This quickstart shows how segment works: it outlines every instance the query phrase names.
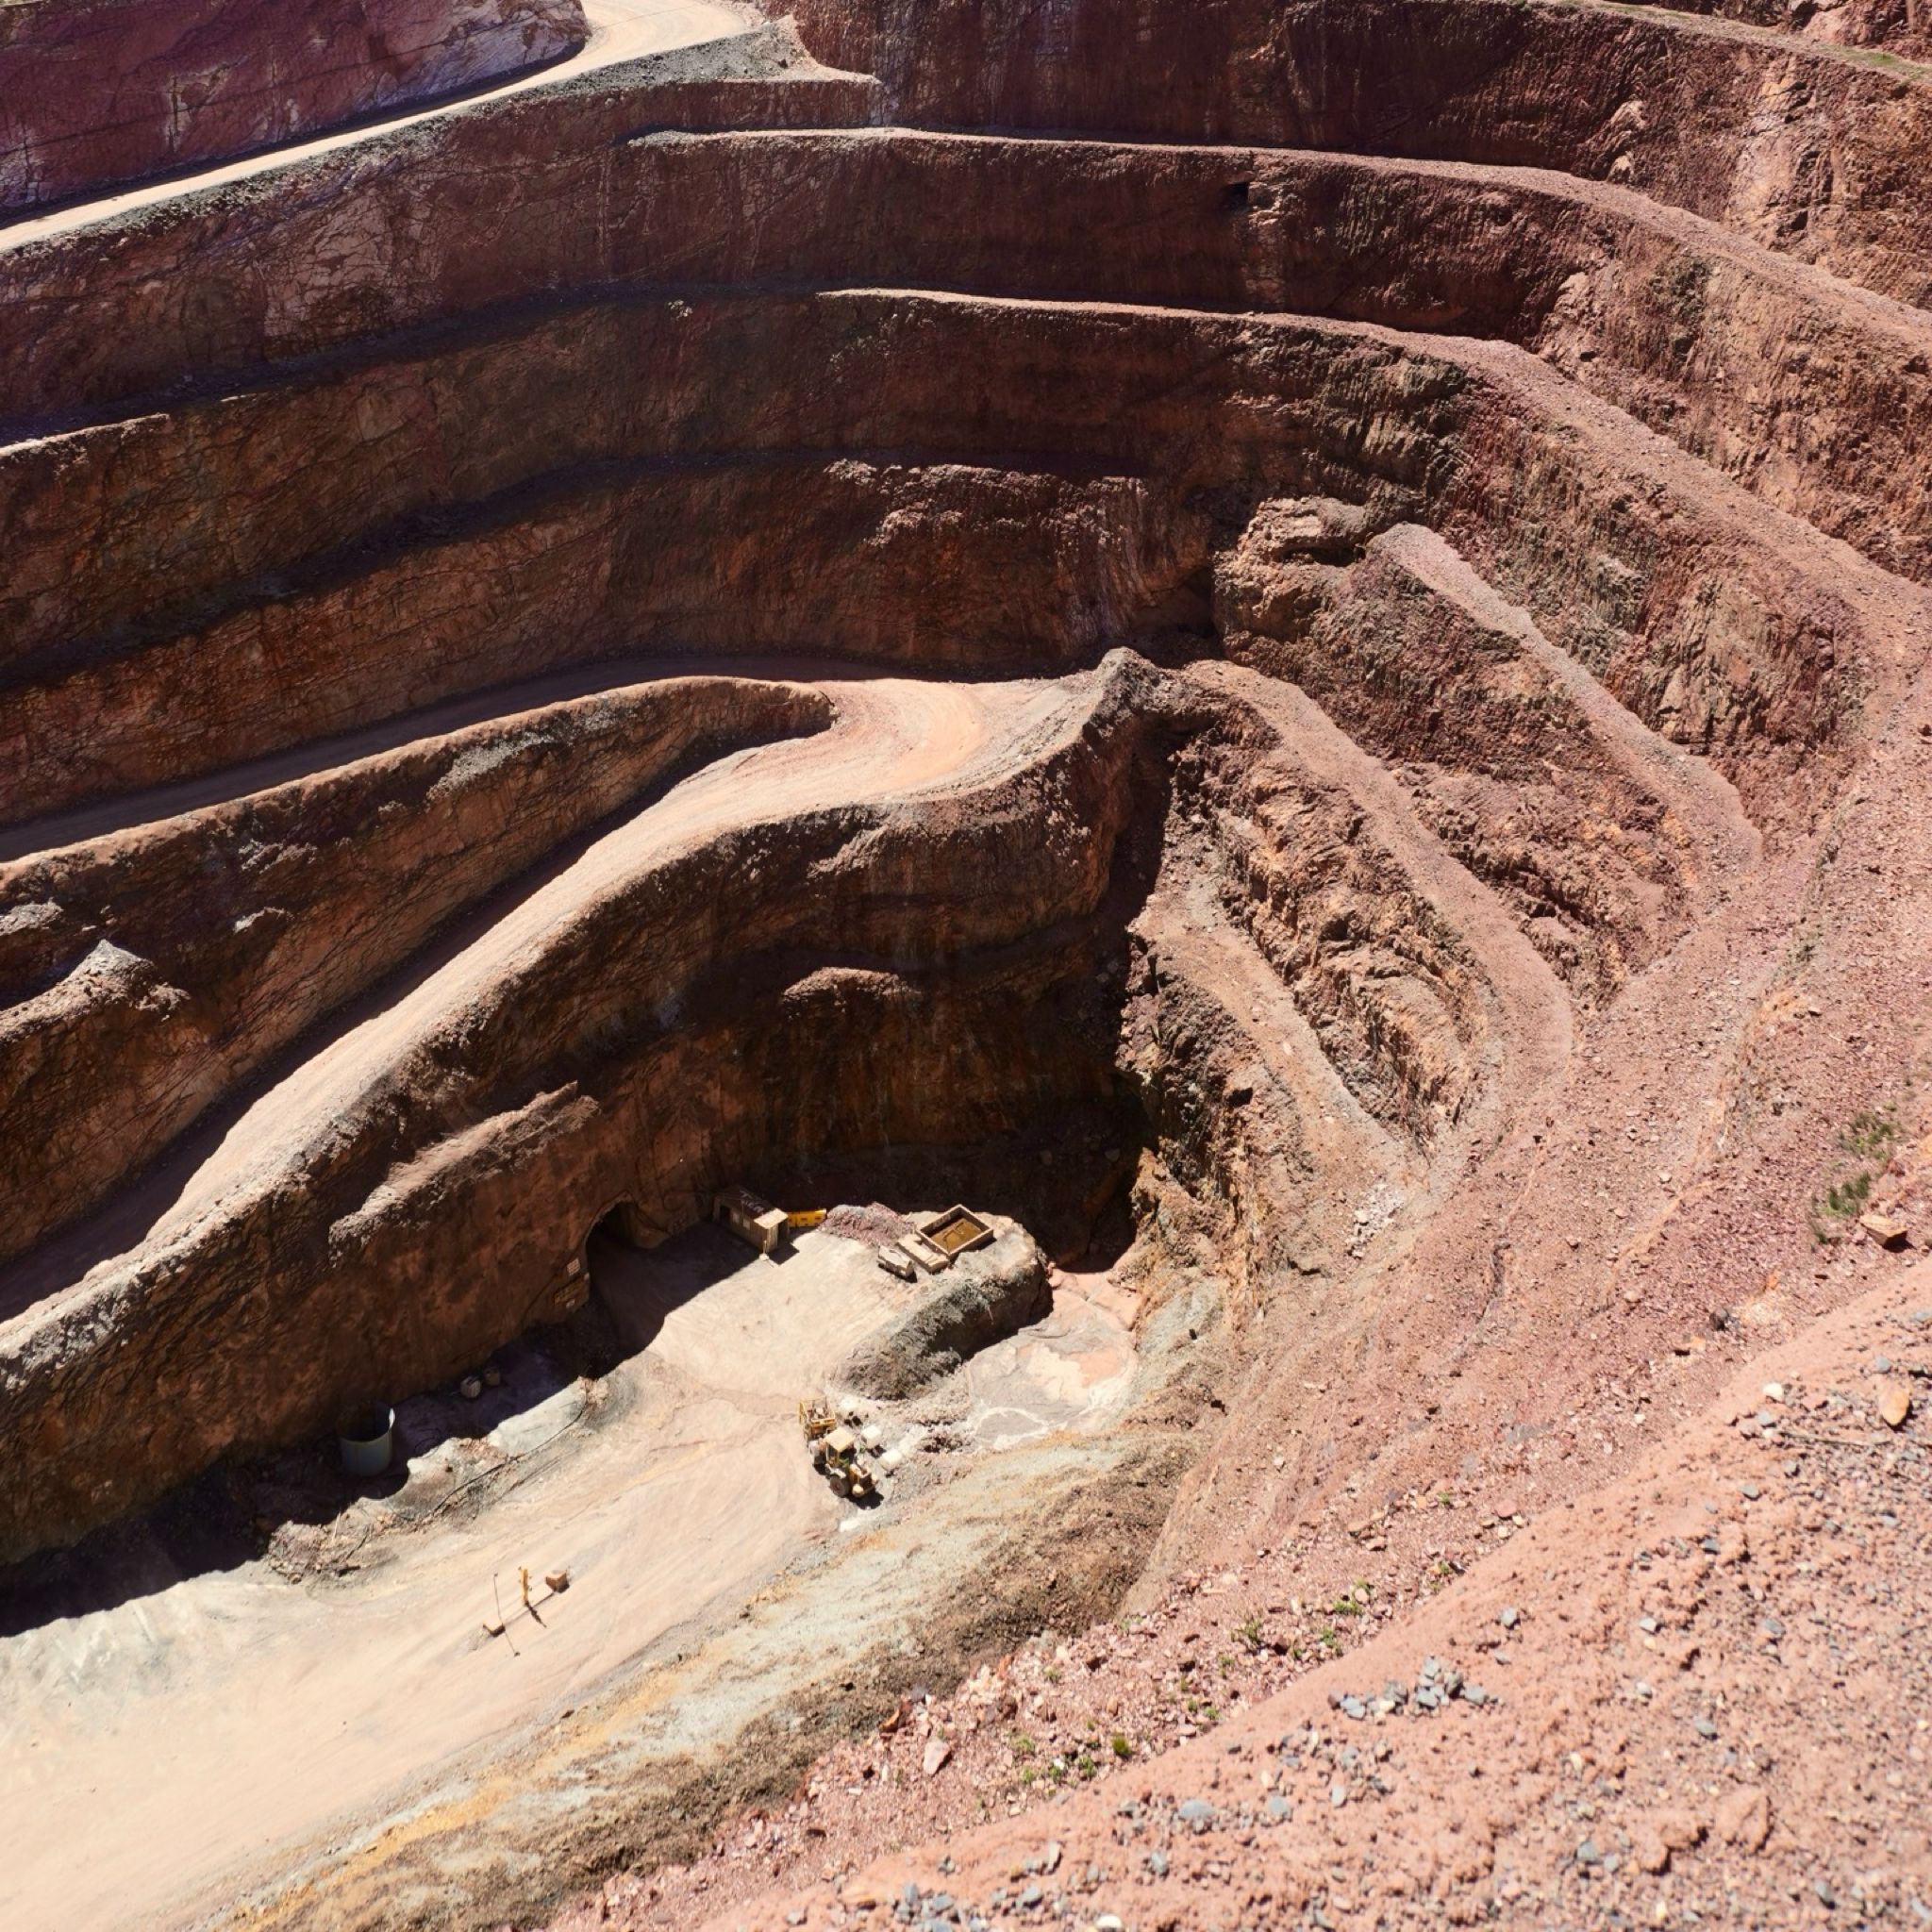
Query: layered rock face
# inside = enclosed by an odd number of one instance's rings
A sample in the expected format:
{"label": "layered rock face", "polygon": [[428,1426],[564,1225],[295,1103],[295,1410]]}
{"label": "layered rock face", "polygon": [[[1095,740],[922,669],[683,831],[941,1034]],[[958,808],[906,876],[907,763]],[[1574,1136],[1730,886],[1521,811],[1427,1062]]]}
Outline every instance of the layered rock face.
{"label": "layered rock face", "polygon": [[296,7],[257,0],[13,0],[0,14],[0,214],[87,195],[162,171],[239,156],[378,113],[492,81],[556,58],[581,44],[587,31],[578,0],[331,0]]}
{"label": "layered rock face", "polygon": [[[1369,1240],[1351,1204],[1379,1185],[1418,1241],[1455,1189],[1503,1188],[1496,1162],[1644,1001],[1709,970],[1698,936],[1795,927],[1809,858],[1913,692],[1932,629],[1932,203],[1928,74],[1765,25],[1511,0],[1231,0],[1213,6],[808,3],[789,25],[698,9],[686,39],[143,199],[1,233],[0,393],[0,1062],[11,1098],[0,1126],[0,1556],[70,1539],[228,1454],[302,1438],[358,1393],[422,1388],[562,1306],[600,1218],[668,1235],[736,1177],[776,1191],[811,1161],[879,1149],[937,1185],[966,1157],[1010,1188],[1066,1119],[1141,1149],[1130,1202],[1149,1238],[1214,1257],[1257,1349],[1295,1283],[1348,1280]],[[235,147],[213,106],[174,149],[20,142],[19,201]],[[565,44],[562,13],[501,13],[527,59]],[[361,108],[451,82],[429,56]],[[267,138],[340,116],[319,83]],[[1909,42],[1879,11],[1853,38]]]}

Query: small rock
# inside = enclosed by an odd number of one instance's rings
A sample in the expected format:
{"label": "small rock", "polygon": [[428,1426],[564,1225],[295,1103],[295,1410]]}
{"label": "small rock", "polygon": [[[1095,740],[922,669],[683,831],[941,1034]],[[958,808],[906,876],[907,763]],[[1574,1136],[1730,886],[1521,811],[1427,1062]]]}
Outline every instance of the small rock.
{"label": "small rock", "polygon": [[1057,1872],[1061,1862],[1063,1855],[1063,1848],[1059,1841],[1050,1840],[1045,1848],[1039,1868],[1043,1874],[1050,1875]]}
{"label": "small rock", "polygon": [[1878,1245],[1894,1250],[1905,1245],[1908,1232],[1907,1224],[1894,1217],[1873,1211],[1859,1216],[1859,1225]]}
{"label": "small rock", "polygon": [[1890,1428],[1896,1430],[1902,1427],[1910,1414],[1912,1404],[1910,1390],[1904,1382],[1892,1381],[1883,1385],[1879,1392],[1878,1410],[1881,1421]]}
{"label": "small rock", "polygon": [[1277,1791],[1269,1795],[1265,1802],[1265,1809],[1272,1822],[1282,1823],[1291,1819],[1293,1811],[1292,1804]]}
{"label": "small rock", "polygon": [[1594,1866],[1601,1862],[1602,1856],[1593,1840],[1587,1838],[1578,1843],[1574,1852],[1574,1859],[1577,1864],[1585,1866]]}
{"label": "small rock", "polygon": [[1699,1736],[1708,1740],[1714,1740],[1718,1735],[1718,1729],[1713,1721],[1707,1716],[1700,1715],[1692,1720],[1691,1726]]}
{"label": "small rock", "polygon": [[560,1567],[546,1574],[543,1578],[546,1588],[554,1594],[561,1594],[570,1588],[571,1577],[568,1569]]}
{"label": "small rock", "polygon": [[1520,1610],[1512,1606],[1503,1609],[1498,1616],[1497,1621],[1505,1630],[1514,1630],[1522,1620]]}
{"label": "small rock", "polygon": [[1348,1801],[1348,1791],[1345,1784],[1338,1781],[1331,1784],[1329,1790],[1329,1798],[1332,1807],[1342,1808]]}
{"label": "small rock", "polygon": [[1647,1824],[1639,1824],[1632,1833],[1633,1857],[1640,1870],[1654,1875],[1662,1874],[1668,1870],[1672,1854],[1670,1849]]}
{"label": "small rock", "polygon": [[1754,1481],[1747,1480],[1740,1484],[1740,1491],[1748,1500],[1754,1501],[1759,1499],[1762,1493],[1760,1486]]}
{"label": "small rock", "polygon": [[1689,1812],[1676,1809],[1667,1809],[1655,1814],[1648,1823],[1650,1827],[1667,1849],[1674,1852],[1688,1850],[1698,1844],[1706,1836],[1706,1826],[1703,1821]]}
{"label": "small rock", "polygon": [[1198,1835],[1206,1831],[1215,1821],[1217,1814],[1213,1806],[1202,1799],[1191,1799],[1180,1805],[1175,1811],[1176,1821],[1191,1829]]}
{"label": "small rock", "polygon": [[460,1394],[467,1400],[475,1400],[481,1397],[484,1386],[480,1377],[475,1374],[463,1376],[458,1386]]}
{"label": "small rock", "polygon": [[1824,1879],[1819,1878],[1812,1881],[1812,1890],[1822,1905],[1828,1909],[1834,1909],[1837,1905],[1837,1898],[1832,1889]]}
{"label": "small rock", "polygon": [[923,1757],[923,1774],[928,1777],[934,1776],[948,1761],[952,1754],[951,1743],[942,1737],[936,1736],[928,1740]]}
{"label": "small rock", "polygon": [[1760,1787],[1742,1787],[1728,1794],[1718,1806],[1715,1816],[1715,1831],[1726,1841],[1750,1853],[1761,1849],[1768,1837],[1771,1824],[1768,1796]]}
{"label": "small rock", "polygon": [[1165,1877],[1169,1871],[1169,1861],[1167,1856],[1158,1850],[1148,1853],[1145,1860],[1148,1872],[1157,1878]]}

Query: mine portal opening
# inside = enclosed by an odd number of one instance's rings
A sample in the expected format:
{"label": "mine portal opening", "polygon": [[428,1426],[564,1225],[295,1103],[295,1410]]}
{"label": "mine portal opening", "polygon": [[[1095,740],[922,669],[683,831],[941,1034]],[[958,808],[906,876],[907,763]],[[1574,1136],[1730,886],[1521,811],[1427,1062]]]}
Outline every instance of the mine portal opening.
{"label": "mine portal opening", "polygon": [[648,1225],[635,1202],[626,1198],[618,1200],[597,1217],[585,1241],[583,1252],[588,1258],[593,1245],[601,1239],[607,1239],[635,1249],[647,1250],[661,1239],[660,1233]]}

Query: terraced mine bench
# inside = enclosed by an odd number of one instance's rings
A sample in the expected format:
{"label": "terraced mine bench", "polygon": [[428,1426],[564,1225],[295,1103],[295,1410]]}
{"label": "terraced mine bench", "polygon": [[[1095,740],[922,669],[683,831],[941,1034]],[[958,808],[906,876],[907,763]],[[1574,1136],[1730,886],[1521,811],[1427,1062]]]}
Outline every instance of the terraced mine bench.
{"label": "terraced mine bench", "polygon": [[0,215],[110,190],[167,171],[249,154],[375,115],[492,83],[557,59],[582,45],[589,32],[579,0],[306,0],[299,7],[272,0],[11,0],[0,12]]}

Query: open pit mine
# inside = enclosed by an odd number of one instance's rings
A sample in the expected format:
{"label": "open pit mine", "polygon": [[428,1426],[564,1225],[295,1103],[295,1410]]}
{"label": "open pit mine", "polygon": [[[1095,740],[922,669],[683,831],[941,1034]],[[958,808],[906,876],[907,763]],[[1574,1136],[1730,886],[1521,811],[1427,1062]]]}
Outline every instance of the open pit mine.
{"label": "open pit mine", "polygon": [[1503,1925],[1921,1927],[1932,1922],[1932,0],[1,0],[0,9],[0,1925],[14,1928],[782,1927],[1085,1932]]}

